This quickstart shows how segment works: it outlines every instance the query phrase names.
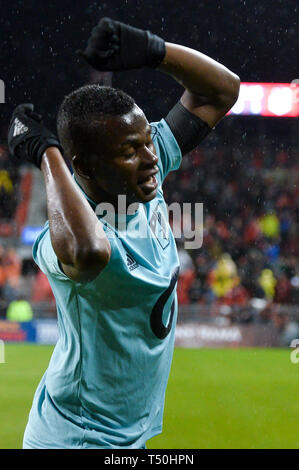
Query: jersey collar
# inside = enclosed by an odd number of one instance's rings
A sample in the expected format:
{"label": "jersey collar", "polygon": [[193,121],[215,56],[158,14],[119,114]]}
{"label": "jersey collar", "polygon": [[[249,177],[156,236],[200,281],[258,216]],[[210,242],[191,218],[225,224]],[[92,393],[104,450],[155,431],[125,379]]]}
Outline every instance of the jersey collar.
{"label": "jersey collar", "polygon": [[[128,222],[130,221],[140,213],[140,210],[141,202],[138,206],[138,208],[134,214],[124,214],[114,213],[115,215],[115,220],[121,222]],[[79,187],[82,192],[92,208],[95,211],[98,204],[94,201],[87,195],[82,187],[77,180],[74,173],[72,173],[72,176],[74,180]],[[106,214],[100,215],[96,215],[100,218],[105,218],[107,214],[108,213],[108,220],[109,218],[109,214],[107,210]]]}

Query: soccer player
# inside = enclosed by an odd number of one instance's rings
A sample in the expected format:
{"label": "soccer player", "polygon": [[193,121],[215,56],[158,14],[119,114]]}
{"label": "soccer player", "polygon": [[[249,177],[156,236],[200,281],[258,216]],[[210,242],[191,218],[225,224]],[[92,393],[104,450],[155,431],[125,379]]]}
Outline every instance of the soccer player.
{"label": "soccer player", "polygon": [[[47,200],[48,220],[33,246],[33,258],[48,278],[56,299],[59,337],[48,367],[36,391],[24,437],[23,448],[113,448],[126,449],[145,448],[148,439],[161,432],[165,393],[172,359],[177,311],[176,284],[180,267],[174,237],[168,226],[166,206],[161,187],[168,173],[179,168],[182,156],[197,146],[236,101],[239,89],[239,78],[225,67],[198,51],[168,42],[153,34],[104,17],[93,30],[85,50],[81,54],[91,66],[98,70],[115,71],[151,67],[170,75],[186,89],[180,100],[166,117],[155,123],[149,124],[144,114],[132,98],[122,91],[109,87],[86,85],[66,96],[58,112],[57,124],[59,140],[44,127],[40,115],[36,114],[31,104],[20,105],[14,111],[10,125],[8,139],[10,151],[19,159],[29,161],[40,168],[44,177]],[[135,226],[147,228],[147,236],[135,236]],[[119,194],[126,197],[125,210],[118,210]],[[109,204],[107,211],[98,215],[97,208],[102,203]],[[106,217],[114,208],[116,224]],[[62,156],[71,162],[72,174]],[[127,207],[133,203],[136,209],[126,212]]]}

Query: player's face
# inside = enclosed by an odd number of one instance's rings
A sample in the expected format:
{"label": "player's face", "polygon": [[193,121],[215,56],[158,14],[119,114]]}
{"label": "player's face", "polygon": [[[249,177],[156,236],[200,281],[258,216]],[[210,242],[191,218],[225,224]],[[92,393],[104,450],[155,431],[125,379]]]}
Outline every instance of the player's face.
{"label": "player's face", "polygon": [[113,196],[122,194],[126,195],[128,202],[147,202],[151,200],[156,196],[158,184],[155,175],[158,171],[157,163],[158,159],[151,137],[151,129],[145,115],[139,107],[135,105],[132,111],[120,117],[114,117],[106,121],[105,132],[105,138],[101,140],[96,138],[93,148],[97,145],[96,158],[92,160],[96,162],[92,174],[93,183],[101,190]]}

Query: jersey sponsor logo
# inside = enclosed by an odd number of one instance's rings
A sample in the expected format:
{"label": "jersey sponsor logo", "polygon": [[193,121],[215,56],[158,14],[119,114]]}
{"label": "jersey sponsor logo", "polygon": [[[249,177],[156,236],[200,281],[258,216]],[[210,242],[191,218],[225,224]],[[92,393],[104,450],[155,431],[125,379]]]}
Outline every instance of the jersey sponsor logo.
{"label": "jersey sponsor logo", "polygon": [[139,266],[137,262],[135,260],[130,254],[126,253],[127,259],[127,265],[130,272],[137,268]]}
{"label": "jersey sponsor logo", "polygon": [[28,131],[28,127],[23,124],[18,118],[15,118],[14,123],[14,128],[13,137],[26,133]]}
{"label": "jersey sponsor logo", "polygon": [[177,282],[179,275],[179,265],[172,273],[171,279],[170,283],[168,287],[162,294],[158,299],[152,310],[150,318],[150,322],[153,333],[160,339],[164,339],[170,332],[172,327],[173,319],[175,311],[175,297],[173,297],[172,303],[170,309],[168,323],[166,327],[163,323],[163,313],[166,305],[170,297],[174,295]]}
{"label": "jersey sponsor logo", "polygon": [[167,221],[161,210],[158,203],[151,217],[150,222],[150,226],[152,233],[155,237],[164,251],[167,247],[170,243],[169,236],[169,229]]}

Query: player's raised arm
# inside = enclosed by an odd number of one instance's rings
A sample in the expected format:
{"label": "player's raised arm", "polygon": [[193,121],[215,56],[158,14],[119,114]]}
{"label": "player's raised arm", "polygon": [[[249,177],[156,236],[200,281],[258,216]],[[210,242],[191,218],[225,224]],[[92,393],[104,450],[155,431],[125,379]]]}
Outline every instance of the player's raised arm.
{"label": "player's raised arm", "polygon": [[109,261],[110,255],[110,244],[96,215],[72,179],[70,172],[61,154],[62,148],[56,137],[41,124],[42,117],[33,112],[33,104],[25,104],[17,107],[14,112],[9,126],[8,143],[11,154],[21,160],[29,161],[42,171],[45,182],[47,198],[47,207],[52,245],[65,274],[72,279],[81,282],[89,281],[96,277]]}
{"label": "player's raised arm", "polygon": [[240,80],[238,76],[216,61],[196,50],[179,45],[170,43],[166,43],[166,55],[158,69],[169,74],[182,85],[186,89],[180,101],[185,108],[200,118],[212,128],[229,110],[237,100],[239,92]]}
{"label": "player's raised arm", "polygon": [[108,18],[102,18],[98,24],[93,30],[84,51],[79,51],[86,61],[94,68],[101,71],[118,71],[146,67],[155,68],[170,75],[184,87],[185,91],[180,101],[170,112],[166,119],[180,147],[182,154],[187,153],[199,144],[199,143],[232,107],[238,98],[240,81],[238,76],[216,61],[196,50],[168,42],[149,31],[142,30]]}

